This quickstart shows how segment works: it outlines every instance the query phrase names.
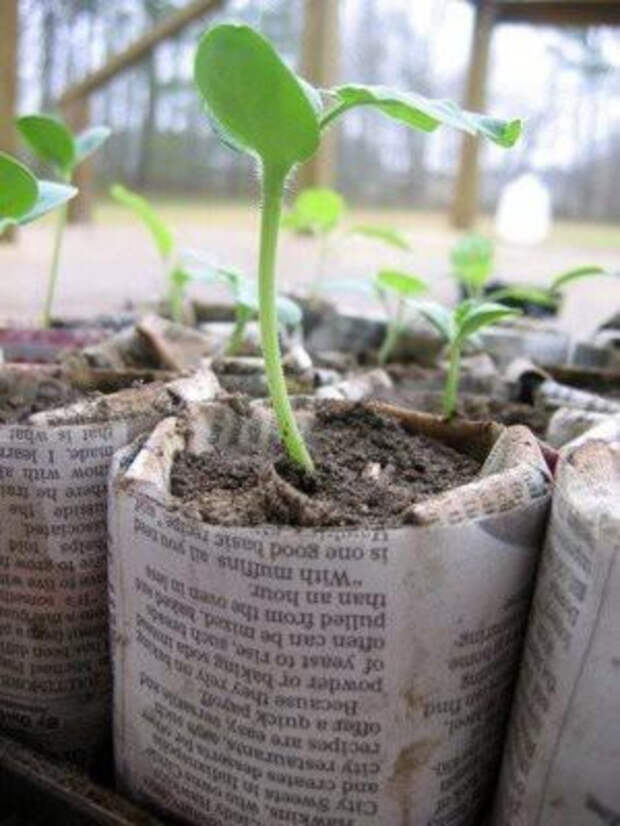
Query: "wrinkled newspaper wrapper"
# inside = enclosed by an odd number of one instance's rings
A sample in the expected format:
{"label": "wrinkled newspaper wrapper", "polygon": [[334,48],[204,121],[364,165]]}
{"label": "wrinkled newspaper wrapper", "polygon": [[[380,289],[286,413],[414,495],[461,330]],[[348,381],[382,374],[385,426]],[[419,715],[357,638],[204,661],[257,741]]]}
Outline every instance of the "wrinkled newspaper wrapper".
{"label": "wrinkled newspaper wrapper", "polygon": [[0,729],[46,751],[77,762],[88,762],[109,730],[111,714],[111,680],[108,644],[107,581],[107,476],[114,452],[187,402],[211,399],[218,388],[213,375],[205,372],[194,378],[181,379],[166,385],[154,384],[31,416],[31,424],[0,425],[0,670]]}
{"label": "wrinkled newspaper wrapper", "polygon": [[578,447],[561,453],[550,521],[540,566],[510,723],[492,826],[597,826],[620,823],[620,509],[620,444],[588,440]]}
{"label": "wrinkled newspaper wrapper", "polygon": [[[413,431],[424,432],[487,460],[479,477],[467,485],[408,508],[406,526],[399,529],[238,528],[204,524],[169,494],[173,456],[186,448],[194,452],[209,450],[212,444],[270,444],[275,432],[265,407],[257,404],[241,415],[222,402],[196,410],[190,419],[161,421],[146,443],[117,453],[110,483],[110,577],[117,778],[128,794],[195,824],[254,826],[295,823],[320,826],[463,826],[475,823],[490,802],[550,495],[550,477],[535,439],[525,428],[467,423],[451,426],[434,417],[375,404]],[[303,429],[312,428],[313,406],[307,400],[296,415]],[[267,479],[264,495],[278,495],[283,483]],[[304,496],[288,488],[291,508]]]}

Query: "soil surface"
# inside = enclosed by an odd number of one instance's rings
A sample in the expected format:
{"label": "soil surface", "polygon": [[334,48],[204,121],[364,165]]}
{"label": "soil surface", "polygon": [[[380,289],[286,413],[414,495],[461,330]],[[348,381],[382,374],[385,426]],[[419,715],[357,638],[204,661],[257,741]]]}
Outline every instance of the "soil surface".
{"label": "soil surface", "polygon": [[[411,435],[396,420],[358,405],[343,411],[327,404],[318,406],[316,424],[307,441],[317,470],[310,476],[291,463],[281,452],[268,458],[257,449],[251,451],[228,448],[199,455],[182,452],[175,457],[171,477],[171,492],[185,504],[190,504],[208,523],[244,526],[272,523],[301,526],[314,523],[310,512],[321,514],[317,527],[340,526],[371,526],[396,527],[403,524],[404,511],[412,504],[471,481],[480,470],[480,462],[424,435]],[[278,474],[275,482],[271,468]]]}
{"label": "soil surface", "polygon": [[[552,412],[539,409],[527,404],[513,402],[477,395],[461,394],[458,401],[457,416],[464,419],[483,421],[494,421],[507,426],[519,424],[527,426],[539,438],[544,439]],[[441,394],[399,387],[392,389],[384,389],[374,392],[372,398],[393,404],[439,414],[441,410]]]}
{"label": "soil surface", "polygon": [[8,424],[25,423],[32,414],[66,406],[86,397],[86,394],[60,379],[49,375],[34,376],[29,370],[20,375],[0,375],[0,424]]}

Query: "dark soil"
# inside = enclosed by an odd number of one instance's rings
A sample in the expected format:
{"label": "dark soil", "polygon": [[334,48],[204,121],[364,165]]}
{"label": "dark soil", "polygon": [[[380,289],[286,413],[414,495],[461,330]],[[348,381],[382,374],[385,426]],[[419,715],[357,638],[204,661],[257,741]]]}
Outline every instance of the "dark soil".
{"label": "dark soil", "polygon": [[[507,426],[519,424],[527,426],[539,438],[544,439],[551,412],[539,409],[527,404],[513,402],[477,395],[461,394],[458,402],[457,415],[461,418],[480,421],[494,421]],[[393,404],[439,414],[441,410],[441,394],[403,388],[386,389],[373,393],[373,398]]]}
{"label": "dark soil", "polygon": [[8,424],[23,423],[27,421],[29,416],[35,413],[42,412],[69,405],[85,397],[85,393],[75,388],[61,379],[50,375],[35,375],[29,370],[22,373],[0,375],[0,424]]}
{"label": "dark soil", "polygon": [[[428,437],[409,433],[395,420],[359,405],[343,410],[326,404],[318,406],[316,424],[307,442],[316,466],[316,474],[306,474],[288,460],[281,451],[268,458],[256,448],[251,451],[227,447],[224,452],[215,445],[212,452],[196,455],[185,452],[175,458],[171,478],[171,492],[209,523],[244,526],[270,523],[296,525],[309,525],[308,511],[320,512],[320,526],[369,526],[396,527],[403,524],[404,511],[412,504],[471,481],[480,469],[480,462]],[[275,467],[276,481],[271,471]]]}

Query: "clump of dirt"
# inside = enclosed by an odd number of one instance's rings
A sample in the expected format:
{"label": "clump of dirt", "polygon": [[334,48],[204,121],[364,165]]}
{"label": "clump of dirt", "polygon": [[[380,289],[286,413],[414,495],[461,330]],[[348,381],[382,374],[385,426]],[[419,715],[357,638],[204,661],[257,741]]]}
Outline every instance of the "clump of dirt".
{"label": "clump of dirt", "polygon": [[[266,524],[305,525],[303,509],[292,508],[281,488],[290,489],[290,495],[306,503],[309,509],[321,513],[321,526],[396,527],[402,525],[404,512],[412,504],[471,481],[480,470],[481,462],[423,434],[411,434],[394,418],[361,405],[340,409],[326,404],[318,404],[315,425],[307,440],[315,465],[315,473],[309,475],[287,459],[280,448],[267,456],[256,447],[249,450],[214,445],[211,451],[198,455],[182,451],[175,457],[171,475],[171,492],[205,521],[214,524],[244,526]],[[274,485],[274,468],[277,481]]]}
{"label": "clump of dirt", "polygon": [[[457,416],[464,419],[483,421],[493,421],[509,426],[519,424],[527,426],[539,438],[544,439],[551,415],[550,411],[540,409],[528,404],[513,402],[480,395],[461,394],[458,399]],[[372,399],[436,414],[441,414],[441,393],[403,387],[380,389],[373,393]]]}
{"label": "clump of dirt", "polygon": [[23,373],[9,373],[0,376],[0,424],[8,424],[25,423],[32,414],[42,412],[69,405],[86,397],[86,394],[60,378],[47,374],[38,375],[30,371],[23,371]]}

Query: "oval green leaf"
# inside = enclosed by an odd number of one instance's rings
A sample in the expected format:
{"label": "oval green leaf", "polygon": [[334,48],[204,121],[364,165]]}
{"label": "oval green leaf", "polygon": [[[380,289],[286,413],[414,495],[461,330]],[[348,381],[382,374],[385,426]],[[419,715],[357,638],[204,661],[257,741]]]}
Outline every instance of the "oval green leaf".
{"label": "oval green leaf", "polygon": [[52,165],[58,173],[66,176],[70,174],[76,161],[76,148],[74,138],[70,130],[60,121],[55,118],[44,115],[29,115],[17,118],[16,125],[21,135],[39,159]]}
{"label": "oval green leaf", "polygon": [[445,339],[449,343],[453,342],[455,335],[454,316],[452,312],[442,305],[436,302],[428,301],[413,301],[408,304],[420,313],[426,320],[430,322]]}
{"label": "oval green leaf", "polygon": [[493,268],[494,251],[492,242],[483,236],[472,234],[464,236],[453,248],[451,254],[451,261],[459,280],[466,286],[478,290],[483,286],[491,275]]}
{"label": "oval green leaf", "polygon": [[411,296],[425,291],[429,288],[425,281],[417,277],[397,270],[383,269],[378,272],[375,279],[377,286],[383,289],[393,291],[403,296]]}
{"label": "oval green leaf", "polygon": [[331,232],[339,223],[342,218],[345,207],[344,199],[334,190],[324,187],[317,187],[303,190],[296,199],[291,210],[282,220],[282,225],[299,232],[305,232],[313,234],[323,234]]}
{"label": "oval green leaf", "polygon": [[337,117],[350,109],[361,106],[372,106],[389,117],[421,131],[432,132],[441,125],[446,125],[472,135],[480,135],[503,147],[512,147],[522,133],[522,120],[506,121],[466,111],[450,100],[428,98],[415,92],[403,92],[382,86],[351,84],[330,89],[328,93],[336,102],[321,118],[321,129],[326,126]]}
{"label": "oval green leaf", "polygon": [[76,164],[80,163],[99,149],[107,140],[111,134],[111,129],[106,126],[94,126],[78,134],[75,139],[76,160]]}
{"label": "oval green leaf", "polygon": [[556,291],[562,288],[568,284],[576,280],[597,275],[603,275],[606,271],[602,268],[598,266],[582,266],[562,273],[554,278],[551,285],[551,290]]}
{"label": "oval green leaf", "polygon": [[506,307],[500,304],[488,302],[481,304],[476,304],[472,302],[465,302],[455,310],[455,317],[457,329],[457,340],[463,341],[482,328],[489,326],[507,318],[521,315],[520,310]]}
{"label": "oval green leaf", "polygon": [[11,223],[30,210],[37,200],[38,186],[35,176],[21,163],[4,152],[0,152],[0,218]]}
{"label": "oval green leaf", "polygon": [[174,250],[175,243],[173,231],[169,228],[147,201],[136,193],[119,184],[115,184],[110,189],[111,196],[120,203],[132,210],[135,215],[140,219],[150,232],[154,240],[160,255],[164,260],[168,259]]}
{"label": "oval green leaf", "polygon": [[285,174],[296,164],[309,158],[318,148],[320,135],[317,113],[303,86],[266,39],[245,25],[223,24],[211,28],[200,41],[195,60],[194,78],[210,115],[233,144],[260,158],[264,164]]}
{"label": "oval green leaf", "polygon": [[408,251],[412,249],[404,234],[395,228],[367,224],[354,226],[349,232],[352,234],[359,235],[382,241],[387,244],[396,248]]}

